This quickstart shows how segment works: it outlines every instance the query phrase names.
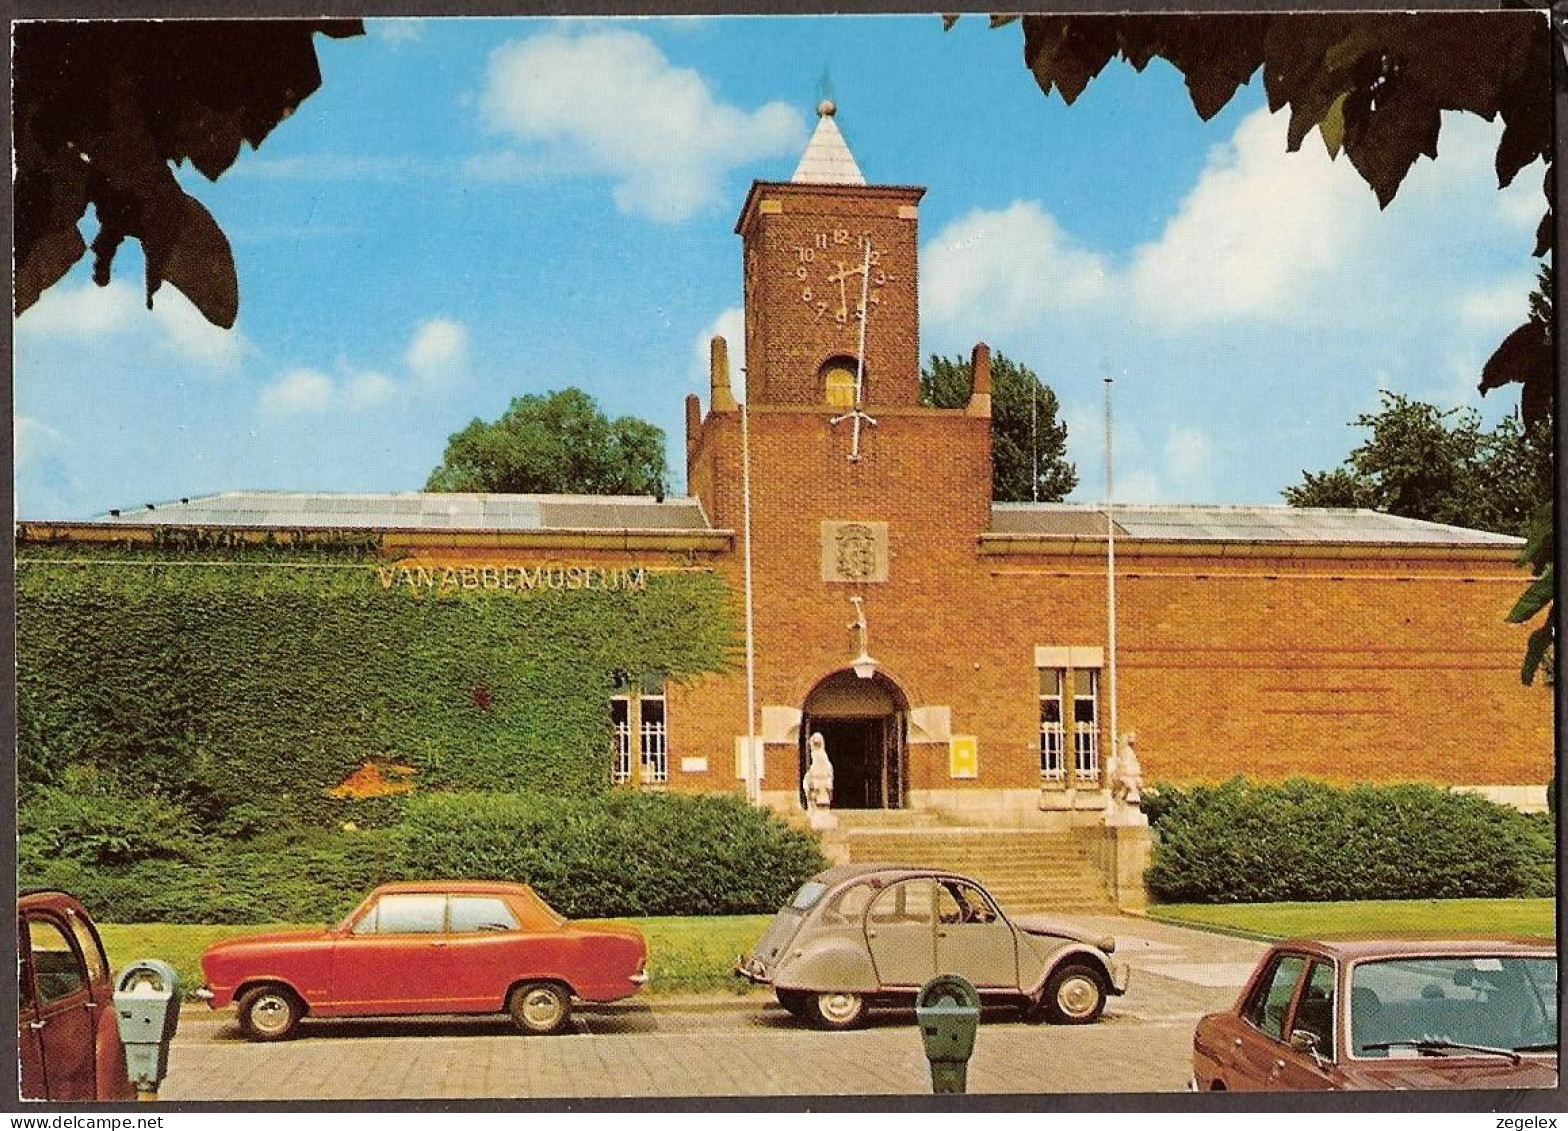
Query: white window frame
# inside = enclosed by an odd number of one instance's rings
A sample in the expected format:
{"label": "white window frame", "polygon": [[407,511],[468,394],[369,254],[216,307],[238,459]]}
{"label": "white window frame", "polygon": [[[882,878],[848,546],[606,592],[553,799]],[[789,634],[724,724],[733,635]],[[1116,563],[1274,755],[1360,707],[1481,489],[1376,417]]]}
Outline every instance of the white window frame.
{"label": "white window frame", "polygon": [[[630,785],[634,783],[632,751],[632,734],[635,727],[638,735],[638,754],[635,783],[639,786],[664,786],[669,780],[668,702],[662,685],[656,693],[619,693],[611,696],[612,728],[612,749],[611,782],[616,785]],[[657,719],[651,719],[644,713],[648,704],[657,704]],[[625,704],[624,714],[618,719],[615,704]]]}
{"label": "white window frame", "polygon": [[[1040,769],[1042,781],[1052,785],[1065,783],[1066,777],[1066,761],[1064,756],[1066,741],[1066,721],[1064,697],[1065,670],[1060,668],[1039,668],[1037,677],[1041,682],[1050,674],[1054,674],[1056,682],[1055,694],[1047,694],[1044,689],[1040,689]],[[1045,705],[1049,702],[1055,702],[1057,718],[1053,724],[1045,719]]]}
{"label": "white window frame", "polygon": [[[1074,678],[1079,671],[1087,672],[1090,680],[1089,695],[1079,695],[1075,678],[1072,692],[1073,718],[1074,780],[1085,780],[1098,783],[1101,777],[1099,746],[1100,729],[1099,702],[1100,673],[1098,668],[1075,668],[1068,673]],[[1079,702],[1089,702],[1091,718],[1086,726],[1079,723],[1077,710]]]}

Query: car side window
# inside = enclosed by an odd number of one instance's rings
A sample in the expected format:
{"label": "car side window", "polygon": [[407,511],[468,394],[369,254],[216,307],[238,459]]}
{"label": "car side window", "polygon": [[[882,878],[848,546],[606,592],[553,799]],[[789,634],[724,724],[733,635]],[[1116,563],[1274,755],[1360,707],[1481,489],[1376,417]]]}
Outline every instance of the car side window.
{"label": "car side window", "polygon": [[821,920],[824,924],[859,923],[877,890],[868,883],[857,883],[845,888],[824,907],[821,913]]}
{"label": "car side window", "polygon": [[78,914],[72,912],[69,917],[71,927],[81,953],[86,962],[88,977],[95,984],[103,984],[109,980],[109,965],[100,940],[92,926]]}
{"label": "car side window", "polygon": [[449,931],[454,933],[511,931],[519,929],[517,919],[503,899],[490,896],[453,896],[449,900]]}
{"label": "car side window", "polygon": [[871,904],[867,921],[882,925],[909,924],[913,923],[930,925],[933,921],[933,905],[934,885],[930,879],[921,878],[894,884],[884,890]]}
{"label": "car side window", "polygon": [[957,881],[949,880],[940,882],[937,893],[939,921],[945,924],[986,924],[996,921],[996,912],[982,892],[972,885]]}
{"label": "car side window", "polygon": [[29,921],[30,951],[35,978],[37,995],[40,1004],[48,1004],[62,1000],[87,989],[87,972],[76,950],[64,930],[52,920],[36,918]]}
{"label": "car side window", "polygon": [[1303,1031],[1310,1033],[1316,1038],[1315,1050],[1322,1057],[1332,1060],[1334,1053],[1334,1030],[1336,973],[1333,963],[1322,961],[1313,961],[1292,1025],[1292,1032]]}
{"label": "car side window", "polygon": [[1293,993],[1307,961],[1299,955],[1283,955],[1276,960],[1269,973],[1253,993],[1243,1012],[1243,1019],[1273,1039],[1283,1041],[1286,1015]]}
{"label": "car side window", "polygon": [[354,934],[408,934],[441,933],[445,925],[447,896],[439,894],[399,893],[381,896],[375,907],[355,925]]}

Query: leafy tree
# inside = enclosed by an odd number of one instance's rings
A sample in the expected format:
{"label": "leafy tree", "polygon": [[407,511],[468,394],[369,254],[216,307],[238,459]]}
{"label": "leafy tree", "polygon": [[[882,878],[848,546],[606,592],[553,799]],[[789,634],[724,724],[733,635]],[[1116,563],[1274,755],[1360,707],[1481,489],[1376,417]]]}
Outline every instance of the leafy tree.
{"label": "leafy tree", "polygon": [[1411,518],[1522,536],[1538,507],[1552,497],[1551,434],[1541,426],[1528,433],[1516,417],[1508,416],[1493,431],[1482,430],[1479,415],[1470,409],[1445,409],[1385,391],[1381,411],[1358,416],[1353,425],[1371,430],[1371,437],[1351,452],[1344,466],[1323,472],[1305,472],[1302,484],[1284,490],[1286,501],[1297,507],[1363,507]]}
{"label": "leafy tree", "polygon": [[77,225],[91,205],[99,227],[92,244],[95,283],[107,286],[115,253],[126,237],[140,239],[145,253],[147,303],[165,281],[184,293],[211,323],[229,329],[238,317],[238,281],[229,242],[209,211],[179,186],[170,164],[190,163],[214,182],[233,164],[244,141],[254,148],[321,83],[312,35],[342,37],[363,34],[359,20],[171,21],[33,21],[13,26],[15,310],[20,315],[88,251]]}
{"label": "leafy tree", "polygon": [[[1527,11],[1022,16],[1024,62],[1047,97],[1054,88],[1070,105],[1115,56],[1141,71],[1156,57],[1164,58],[1183,75],[1196,112],[1205,120],[1214,116],[1259,69],[1271,113],[1290,107],[1287,147],[1294,152],[1315,128],[1332,159],[1342,151],[1386,208],[1418,156],[1437,157],[1442,110],[1462,110],[1505,123],[1494,159],[1500,188],[1536,159],[1545,162],[1544,205],[1533,252],[1539,258],[1552,248],[1554,160],[1551,102],[1554,42],[1551,13]],[[1481,392],[1506,384],[1520,383],[1524,429],[1531,433],[1549,418],[1555,367],[1552,360],[1549,305],[1504,339],[1482,371]],[[1529,640],[1521,675],[1526,684],[1552,656],[1554,526],[1549,506],[1540,511],[1521,564],[1530,564],[1536,577],[1508,618],[1521,623],[1547,613]],[[993,27],[1021,17],[993,16]]]}
{"label": "leafy tree", "polygon": [[[1066,459],[1067,425],[1058,420],[1059,404],[1056,394],[1029,368],[997,352],[992,359],[992,443],[993,465],[992,498],[997,501],[1061,501],[1076,487],[1078,480],[1074,464]],[[961,357],[950,359],[932,355],[920,378],[920,403],[941,408],[963,408],[969,401],[973,384],[972,364]]]}
{"label": "leafy tree", "polygon": [[664,434],[660,428],[629,416],[610,421],[587,394],[575,387],[543,395],[531,394],[514,398],[505,413],[493,424],[477,419],[449,438],[442,464],[429,475],[427,491],[523,493],[663,494],[666,471]]}

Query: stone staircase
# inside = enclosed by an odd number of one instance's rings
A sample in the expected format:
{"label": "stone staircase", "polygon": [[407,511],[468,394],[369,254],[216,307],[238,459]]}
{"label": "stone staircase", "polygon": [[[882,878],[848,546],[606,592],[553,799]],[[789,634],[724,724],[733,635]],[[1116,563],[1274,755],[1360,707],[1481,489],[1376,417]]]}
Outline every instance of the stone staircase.
{"label": "stone staircase", "polygon": [[966,826],[949,823],[932,811],[838,811],[839,825],[834,837],[850,862],[882,862],[937,867],[967,875],[980,882],[1007,911],[1068,911],[1105,912],[1115,909],[1100,868],[1090,854],[1093,830],[1071,831]]}

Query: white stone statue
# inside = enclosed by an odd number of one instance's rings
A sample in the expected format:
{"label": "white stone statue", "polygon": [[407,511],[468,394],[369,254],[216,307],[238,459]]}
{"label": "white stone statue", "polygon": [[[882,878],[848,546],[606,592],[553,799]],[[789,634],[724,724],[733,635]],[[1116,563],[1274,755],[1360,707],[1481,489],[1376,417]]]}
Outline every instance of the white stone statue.
{"label": "white stone statue", "polygon": [[1137,732],[1128,732],[1122,738],[1120,747],[1114,751],[1107,769],[1111,803],[1114,807],[1136,810],[1141,799],[1142,773],[1135,747]]}
{"label": "white stone statue", "polygon": [[803,780],[803,785],[808,811],[830,808],[833,794],[833,768],[826,751],[824,740],[820,733],[811,733],[808,742],[808,765]]}

